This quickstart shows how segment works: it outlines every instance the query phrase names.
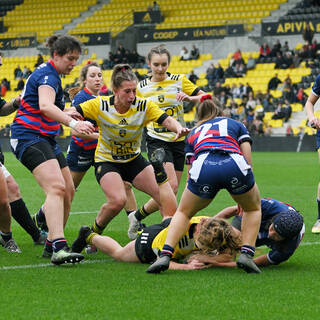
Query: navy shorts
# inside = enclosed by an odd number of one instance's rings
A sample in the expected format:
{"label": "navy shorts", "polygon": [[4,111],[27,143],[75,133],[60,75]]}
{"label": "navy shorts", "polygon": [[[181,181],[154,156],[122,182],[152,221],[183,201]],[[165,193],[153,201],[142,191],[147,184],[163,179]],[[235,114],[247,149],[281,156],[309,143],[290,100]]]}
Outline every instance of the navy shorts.
{"label": "navy shorts", "polygon": [[319,150],[320,148],[320,130],[317,130],[316,135],[316,150]]}
{"label": "navy shorts", "polygon": [[213,199],[220,189],[227,189],[228,192],[233,195],[243,194],[249,191],[254,186],[255,182],[253,174],[250,166],[246,161],[243,156],[235,153],[215,152],[201,153],[192,164],[192,166],[189,172],[188,189],[193,193],[202,198]]}
{"label": "navy shorts", "polygon": [[173,142],[162,141],[162,140],[151,138],[150,136],[146,135],[147,152],[148,154],[149,160],[152,153],[155,149],[162,148],[165,150],[166,154],[164,161],[165,162],[170,162],[174,164],[174,167],[176,171],[183,171],[185,162],[185,141]]}
{"label": "navy shorts", "polygon": [[18,159],[25,166],[32,172],[39,165],[51,159],[57,159],[59,163],[61,169],[67,166],[66,160],[59,146],[54,139],[47,139],[43,137],[36,136],[32,139],[11,139],[10,141],[12,150]]}
{"label": "navy shorts", "polygon": [[71,171],[78,172],[86,172],[90,167],[94,165],[94,161],[95,149],[86,150],[72,141],[71,140],[67,153],[67,163]]}
{"label": "navy shorts", "polygon": [[126,163],[106,162],[96,162],[94,165],[96,178],[99,184],[101,179],[106,173],[111,172],[117,172],[121,176],[122,180],[132,183],[135,177],[145,168],[150,164],[140,153],[135,159]]}

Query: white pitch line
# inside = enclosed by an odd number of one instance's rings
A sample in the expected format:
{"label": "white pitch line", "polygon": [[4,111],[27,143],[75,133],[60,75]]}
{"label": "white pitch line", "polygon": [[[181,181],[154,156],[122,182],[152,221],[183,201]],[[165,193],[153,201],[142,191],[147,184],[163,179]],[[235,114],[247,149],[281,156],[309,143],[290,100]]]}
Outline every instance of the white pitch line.
{"label": "white pitch line", "polygon": [[[0,267],[0,270],[10,270],[25,269],[29,269],[47,267],[55,267],[54,265],[50,263],[46,263],[46,264],[23,265],[17,266],[4,266]],[[107,259],[104,259],[86,260],[80,263],[81,264],[87,264],[102,263],[115,261],[111,258]],[[314,242],[305,242],[301,241],[303,242],[298,246],[305,246],[320,245],[320,241]]]}
{"label": "white pitch line", "polygon": [[96,214],[99,212],[97,211],[85,211],[81,212],[70,212],[70,215],[74,215],[89,214]]}

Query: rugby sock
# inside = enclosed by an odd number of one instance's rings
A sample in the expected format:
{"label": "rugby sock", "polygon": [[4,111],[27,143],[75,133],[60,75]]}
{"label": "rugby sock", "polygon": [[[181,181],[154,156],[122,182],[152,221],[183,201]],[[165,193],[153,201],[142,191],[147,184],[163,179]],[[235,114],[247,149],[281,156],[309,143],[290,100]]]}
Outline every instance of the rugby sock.
{"label": "rugby sock", "polygon": [[4,241],[6,242],[12,239],[12,232],[4,233],[5,232],[0,232],[1,235]]}
{"label": "rugby sock", "polygon": [[86,242],[92,245],[92,238],[97,235],[99,235],[97,233],[93,232],[91,233],[90,234],[86,239]]}
{"label": "rugby sock", "polygon": [[320,219],[320,200],[318,199],[317,198],[318,212],[318,219]]}
{"label": "rugby sock", "polygon": [[10,204],[12,216],[20,225],[32,238],[35,242],[38,240],[40,236],[40,232],[39,230],[34,223],[26,206],[22,198],[19,198],[21,199],[11,202]]}
{"label": "rugby sock", "polygon": [[165,244],[162,249],[159,255],[160,257],[163,256],[167,255],[168,256],[172,257],[172,256],[174,252],[174,248],[173,248],[169,245]]}
{"label": "rugby sock", "polygon": [[137,220],[140,221],[147,217],[150,213],[148,213],[145,209],[143,205],[141,208],[135,211],[135,214],[134,214]]}
{"label": "rugby sock", "polygon": [[94,232],[100,235],[102,234],[105,228],[106,227],[102,227],[97,224],[96,220],[95,220],[91,228],[93,231]]}
{"label": "rugby sock", "polygon": [[46,223],[45,215],[42,206],[37,213],[36,216],[37,221],[40,223]]}
{"label": "rugby sock", "polygon": [[253,257],[255,253],[255,247],[254,247],[247,245],[243,245],[241,248],[241,253],[245,253]]}
{"label": "rugby sock", "polygon": [[64,248],[67,244],[67,243],[65,238],[57,238],[52,241],[52,248],[54,252],[57,252]]}
{"label": "rugby sock", "polygon": [[53,252],[52,241],[51,241],[47,239],[46,238],[45,246],[45,250],[50,253],[51,253]]}
{"label": "rugby sock", "polygon": [[130,216],[128,215],[136,210],[125,210],[127,215],[128,216]]}

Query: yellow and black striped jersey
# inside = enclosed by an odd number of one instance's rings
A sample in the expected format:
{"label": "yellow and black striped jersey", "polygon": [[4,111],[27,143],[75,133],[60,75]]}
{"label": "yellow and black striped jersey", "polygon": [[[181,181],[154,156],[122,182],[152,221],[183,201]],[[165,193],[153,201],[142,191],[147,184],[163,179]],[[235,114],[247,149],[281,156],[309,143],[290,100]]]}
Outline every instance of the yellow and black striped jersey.
{"label": "yellow and black striped jersey", "polygon": [[99,137],[95,155],[95,162],[101,162],[108,161],[122,163],[130,162],[140,154],[140,149],[143,129],[149,122],[156,121],[162,122],[167,116],[159,107],[150,100],[137,97],[126,113],[120,113],[115,109],[114,102],[114,96],[102,96],[89,100],[76,107],[84,117],[95,120],[99,128]]}
{"label": "yellow and black striped jersey", "polygon": [[[190,219],[189,223],[188,228],[185,234],[179,241],[174,251],[172,258],[177,259],[181,259],[187,256],[193,251],[197,249],[194,240],[193,235],[195,230],[194,227],[199,223],[202,218],[209,218],[206,216],[197,216]],[[152,248],[155,254],[158,256],[158,252],[162,249],[165,243],[169,227],[167,227],[158,234],[156,236],[152,243]]]}
{"label": "yellow and black striped jersey", "polygon": [[[167,73],[169,74],[165,80],[158,82],[153,82],[148,78],[141,81],[137,87],[137,96],[151,99],[154,102],[164,111],[170,116],[176,119],[183,126],[185,126],[183,104],[182,102],[177,101],[176,96],[177,92],[184,92],[190,96],[195,95],[201,90],[184,75]],[[149,136],[158,139],[169,142],[172,141],[176,134],[170,131],[166,128],[154,122],[150,122],[147,127],[147,132]],[[178,141],[183,141],[185,137],[181,137]]]}

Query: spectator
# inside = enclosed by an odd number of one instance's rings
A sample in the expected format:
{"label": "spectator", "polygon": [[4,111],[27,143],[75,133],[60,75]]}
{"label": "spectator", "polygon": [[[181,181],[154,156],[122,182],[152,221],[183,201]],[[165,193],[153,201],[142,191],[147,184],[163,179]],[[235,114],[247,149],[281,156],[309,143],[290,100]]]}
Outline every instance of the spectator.
{"label": "spectator", "polygon": [[246,66],[247,70],[250,70],[255,68],[256,64],[256,62],[254,58],[250,55],[248,58],[248,60]]}
{"label": "spectator", "polygon": [[284,119],[286,115],[285,110],[285,109],[282,104],[283,103],[279,102],[277,107],[272,117],[272,119],[276,120],[279,119]]}
{"label": "spectator", "polygon": [[263,106],[261,105],[259,106],[257,106],[255,110],[254,118],[258,120],[263,121],[265,115]]}
{"label": "spectator", "polygon": [[293,130],[290,124],[289,124],[286,129],[286,136],[293,136]]}
{"label": "spectator", "polygon": [[23,75],[22,77],[26,79],[31,75],[32,71],[26,66],[24,66],[23,71]]}
{"label": "spectator", "polygon": [[0,88],[1,97],[5,97],[7,90],[7,86],[5,84],[4,78],[2,81],[1,79]]}
{"label": "spectator", "polygon": [[308,22],[306,25],[306,26],[303,31],[302,36],[303,38],[306,43],[311,44],[314,36],[314,32],[311,28]]}
{"label": "spectator", "polygon": [[199,49],[194,45],[192,45],[192,49],[190,53],[190,58],[191,60],[195,60],[199,59],[200,55]]}
{"label": "spectator", "polygon": [[109,50],[108,58],[103,60],[102,67],[103,70],[110,69],[112,69],[115,64],[114,60],[114,56],[112,52],[110,51]]}
{"label": "spectator", "polygon": [[270,53],[270,49],[267,43],[265,41],[260,47],[260,57],[258,58],[264,58],[268,57]]}
{"label": "spectator", "polygon": [[288,122],[288,121],[292,114],[292,108],[288,100],[289,99],[285,99],[284,107],[284,111],[285,115],[284,122]]}
{"label": "spectator", "polygon": [[284,58],[281,52],[277,52],[276,56],[275,65],[275,69],[279,69],[283,68],[283,66],[285,63]]}
{"label": "spectator", "polygon": [[305,93],[303,88],[300,88],[298,91],[296,96],[297,100],[296,100],[297,102],[302,104],[304,106],[306,102],[308,97],[306,93]]}
{"label": "spectator", "polygon": [[23,73],[19,65],[15,68],[14,73],[15,80],[16,80],[24,75],[23,74]]}
{"label": "spectator", "polygon": [[295,50],[294,55],[292,58],[292,65],[294,68],[298,68],[299,67],[301,62],[301,58],[299,57],[298,52],[297,53]]}
{"label": "spectator", "polygon": [[158,1],[154,1],[153,4],[152,10],[155,11],[160,11],[160,7],[158,3],[156,2]]}
{"label": "spectator", "polygon": [[43,56],[39,53],[38,56],[37,60],[34,66],[36,68],[44,62]]}
{"label": "spectator", "polygon": [[19,91],[23,90],[24,86],[24,82],[22,77],[21,77],[16,80],[18,80],[17,87],[13,90],[17,91]]}
{"label": "spectator", "polygon": [[254,119],[251,125],[251,127],[250,134],[254,136],[262,136],[264,135],[264,131],[263,122],[259,119]]}
{"label": "spectator", "polygon": [[129,64],[133,65],[135,67],[142,67],[145,63],[145,57],[142,56],[138,54],[136,50],[134,49],[130,54],[129,52],[128,60]]}
{"label": "spectator", "polygon": [[280,79],[278,78],[278,74],[274,74],[276,75],[272,78],[270,80],[268,84],[268,90],[276,90],[279,84],[282,83]]}
{"label": "spectator", "polygon": [[116,49],[120,51],[120,53],[122,56],[122,58],[125,54],[126,49],[125,49],[121,43],[120,43],[118,48]]}
{"label": "spectator", "polygon": [[281,52],[281,44],[279,40],[279,38],[273,46],[270,53],[270,57],[275,57],[277,56],[277,52]]}
{"label": "spectator", "polygon": [[219,80],[223,79],[224,77],[224,70],[221,65],[220,62],[216,68],[216,79]]}
{"label": "spectator", "polygon": [[240,98],[240,90],[239,85],[238,87],[236,83],[234,83],[232,84],[231,93],[233,98]]}
{"label": "spectator", "polygon": [[196,82],[199,78],[194,72],[193,70],[192,70],[189,76],[189,80],[193,83],[196,84]]}
{"label": "spectator", "polygon": [[216,76],[216,69],[213,63],[211,63],[207,69],[206,72],[206,78],[208,81],[208,83],[214,85]]}
{"label": "spectator", "polygon": [[115,65],[117,64],[121,64],[123,61],[123,56],[120,49],[117,49],[117,51],[113,58],[114,63]]}
{"label": "spectator", "polygon": [[273,96],[271,94],[269,89],[268,89],[266,94],[263,100],[263,107],[265,112],[273,112],[274,110],[273,100]]}
{"label": "spectator", "polygon": [[189,60],[190,58],[189,52],[188,51],[186,47],[184,46],[183,46],[180,52],[180,60]]}

